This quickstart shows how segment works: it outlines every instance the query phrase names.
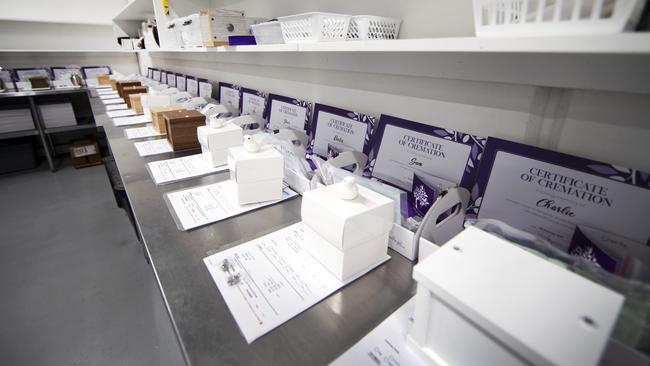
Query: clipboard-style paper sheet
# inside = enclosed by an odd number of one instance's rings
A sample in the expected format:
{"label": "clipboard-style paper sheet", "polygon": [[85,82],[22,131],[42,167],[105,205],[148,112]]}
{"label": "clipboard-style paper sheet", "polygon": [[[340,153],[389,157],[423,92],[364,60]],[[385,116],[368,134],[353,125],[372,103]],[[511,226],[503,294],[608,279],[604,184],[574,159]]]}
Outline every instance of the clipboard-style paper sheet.
{"label": "clipboard-style paper sheet", "polygon": [[[387,257],[378,263],[362,271],[355,277],[345,282],[340,281],[303,247],[303,238],[302,221],[272,233],[204,258],[204,262],[236,321],[246,340],[250,343],[321,301],[334,292],[367,273],[391,257]],[[238,280],[229,282],[232,276],[238,276]],[[225,259],[227,263],[227,271],[223,269]]]}
{"label": "clipboard-style paper sheet", "polygon": [[415,298],[414,296],[387,318],[363,338],[330,364],[330,366],[344,366],[348,365],[363,366],[387,366],[398,365],[421,366],[429,365],[407,341],[407,336],[412,327],[412,319],[415,309]]}
{"label": "clipboard-style paper sheet", "polygon": [[166,139],[159,139],[155,140],[151,140],[133,143],[136,149],[141,157],[156,155],[173,151],[172,147]]}
{"label": "clipboard-style paper sheet", "polygon": [[235,181],[227,180],[217,183],[166,193],[164,197],[170,211],[180,230],[184,231],[220,221],[243,213],[274,204],[299,195],[287,186],[283,187],[283,199],[242,205],[237,202],[237,187]]}
{"label": "clipboard-style paper sheet", "polygon": [[147,115],[135,115],[137,116],[118,117],[113,119],[113,124],[117,127],[134,125],[143,124],[151,122],[151,116]]}
{"label": "clipboard-style paper sheet", "polygon": [[143,127],[130,128],[124,130],[127,139],[136,139],[152,137],[163,136],[163,134],[154,129],[152,125],[150,124]]}
{"label": "clipboard-style paper sheet", "polygon": [[211,166],[208,161],[204,158],[202,154],[193,155],[151,162],[147,163],[147,169],[152,179],[156,185],[162,185],[181,181],[197,177],[205,176],[219,172],[228,170],[227,164],[216,167]]}

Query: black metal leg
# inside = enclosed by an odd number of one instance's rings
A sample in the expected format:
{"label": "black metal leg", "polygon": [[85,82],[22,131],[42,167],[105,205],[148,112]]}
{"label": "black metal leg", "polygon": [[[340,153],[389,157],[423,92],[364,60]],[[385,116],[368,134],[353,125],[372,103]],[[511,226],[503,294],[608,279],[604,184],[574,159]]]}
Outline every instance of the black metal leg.
{"label": "black metal leg", "polygon": [[33,96],[28,96],[27,98],[29,103],[34,125],[38,132],[50,170],[53,172],[56,170],[53,158],[51,152],[51,148],[43,127],[44,126],[41,114],[37,107]]}

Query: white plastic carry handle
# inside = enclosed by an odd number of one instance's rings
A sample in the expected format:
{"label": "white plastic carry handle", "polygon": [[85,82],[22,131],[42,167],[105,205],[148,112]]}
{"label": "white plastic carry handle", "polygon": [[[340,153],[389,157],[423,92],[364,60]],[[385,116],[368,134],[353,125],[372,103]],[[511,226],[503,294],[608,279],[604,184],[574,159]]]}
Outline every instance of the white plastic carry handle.
{"label": "white plastic carry handle", "polygon": [[[470,194],[467,189],[460,187],[456,187],[448,190],[437,199],[424,217],[413,238],[414,244],[419,247],[419,239],[422,237],[438,245],[442,245],[463,230],[463,225],[465,214],[470,198]],[[449,215],[439,222],[440,215],[454,209]]]}
{"label": "white plastic carry handle", "polygon": [[[283,140],[295,142],[298,141],[300,145],[306,148],[308,140],[308,136],[304,131],[300,131],[292,129],[280,129],[273,137]],[[265,121],[259,117],[258,117],[260,120]]]}
{"label": "white plastic carry handle", "polygon": [[258,132],[263,128],[264,124],[264,119],[256,115],[245,115],[243,116],[235,117],[228,122],[234,124],[243,128],[246,134],[251,135]]}
{"label": "white plastic carry handle", "polygon": [[352,173],[361,176],[368,160],[368,157],[364,154],[360,152],[354,151],[347,151],[341,153],[336,157],[327,161],[327,163],[335,167],[340,168],[346,167],[352,165],[356,165]]}

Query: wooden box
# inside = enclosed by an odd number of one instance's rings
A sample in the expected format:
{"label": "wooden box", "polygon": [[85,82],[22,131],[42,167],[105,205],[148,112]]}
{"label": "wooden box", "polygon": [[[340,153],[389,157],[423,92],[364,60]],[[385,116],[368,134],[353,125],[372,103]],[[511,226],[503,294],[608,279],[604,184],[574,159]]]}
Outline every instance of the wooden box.
{"label": "wooden box", "polygon": [[118,91],[118,95],[122,98],[124,98],[123,93],[123,89],[127,87],[137,86],[141,85],[140,81],[132,80],[124,80],[122,81],[117,81],[116,84],[116,90]]}
{"label": "wooden box", "polygon": [[50,88],[50,81],[47,77],[39,76],[33,76],[35,77],[30,77],[29,80],[32,89],[46,89]]}
{"label": "wooden box", "polygon": [[150,110],[153,128],[162,134],[166,134],[165,122],[163,118],[163,113],[172,111],[185,110],[185,109],[178,105],[171,106],[153,106],[148,110]]}
{"label": "wooden box", "polygon": [[163,115],[167,132],[167,137],[174,151],[189,149],[198,149],[200,146],[197,133],[197,127],[204,125],[206,116],[195,110],[182,110],[180,111],[176,111],[164,112]]}
{"label": "wooden box", "polygon": [[112,90],[117,90],[117,80],[111,79],[109,79],[109,83],[111,86]]}
{"label": "wooden box", "polygon": [[85,143],[74,143],[69,145],[69,153],[70,157],[73,167],[77,169],[89,166],[98,165],[102,163],[100,150],[97,142],[89,142]]}
{"label": "wooden box", "polygon": [[130,95],[146,93],[147,92],[147,88],[143,86],[133,86],[131,87],[126,87],[122,89],[122,97],[127,105],[128,108],[132,108],[131,102]]}
{"label": "wooden box", "polygon": [[100,75],[96,77],[98,84],[99,85],[110,85],[110,75]]}
{"label": "wooden box", "polygon": [[[131,108],[134,111],[139,114],[142,114],[144,111],[141,102],[141,97],[147,94],[141,93],[137,94],[132,94],[128,95]],[[128,102],[127,105],[128,107]]]}

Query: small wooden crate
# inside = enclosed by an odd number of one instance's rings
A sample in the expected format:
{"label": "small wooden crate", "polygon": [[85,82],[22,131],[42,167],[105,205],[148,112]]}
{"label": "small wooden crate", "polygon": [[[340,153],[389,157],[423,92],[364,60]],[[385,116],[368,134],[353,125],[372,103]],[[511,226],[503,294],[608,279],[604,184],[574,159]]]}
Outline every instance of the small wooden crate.
{"label": "small wooden crate", "polygon": [[91,166],[98,165],[102,163],[101,157],[101,153],[97,142],[89,142],[85,143],[74,143],[69,145],[69,153],[72,164],[75,169]]}
{"label": "small wooden crate", "polygon": [[197,127],[205,125],[205,115],[195,110],[183,110],[181,111],[176,111],[164,112],[163,115],[167,132],[167,137],[174,151],[189,149],[196,149],[200,148],[197,132]]}
{"label": "small wooden crate", "polygon": [[158,106],[150,107],[150,110],[153,128],[157,131],[162,134],[166,134],[166,129],[165,122],[163,117],[163,113],[173,111],[186,110],[177,104],[173,106]]}
{"label": "small wooden crate", "polygon": [[[140,94],[131,94],[128,96],[131,107],[136,113],[141,114],[144,112],[141,101],[141,97],[147,94],[143,93],[138,93]],[[128,107],[128,102],[127,105]]]}
{"label": "small wooden crate", "polygon": [[123,89],[127,87],[138,86],[142,85],[139,81],[133,80],[124,80],[122,81],[117,81],[116,84],[116,90],[118,91],[118,95],[122,98],[124,98],[123,93]]}
{"label": "small wooden crate", "polygon": [[133,86],[131,87],[126,87],[122,89],[122,97],[127,105],[128,108],[132,108],[131,102],[130,95],[146,93],[147,92],[147,88],[143,86]]}
{"label": "small wooden crate", "polygon": [[117,80],[111,79],[110,78],[109,83],[111,86],[112,90],[117,90]]}
{"label": "small wooden crate", "polygon": [[110,85],[110,75],[100,75],[96,77],[98,84],[99,85]]}

